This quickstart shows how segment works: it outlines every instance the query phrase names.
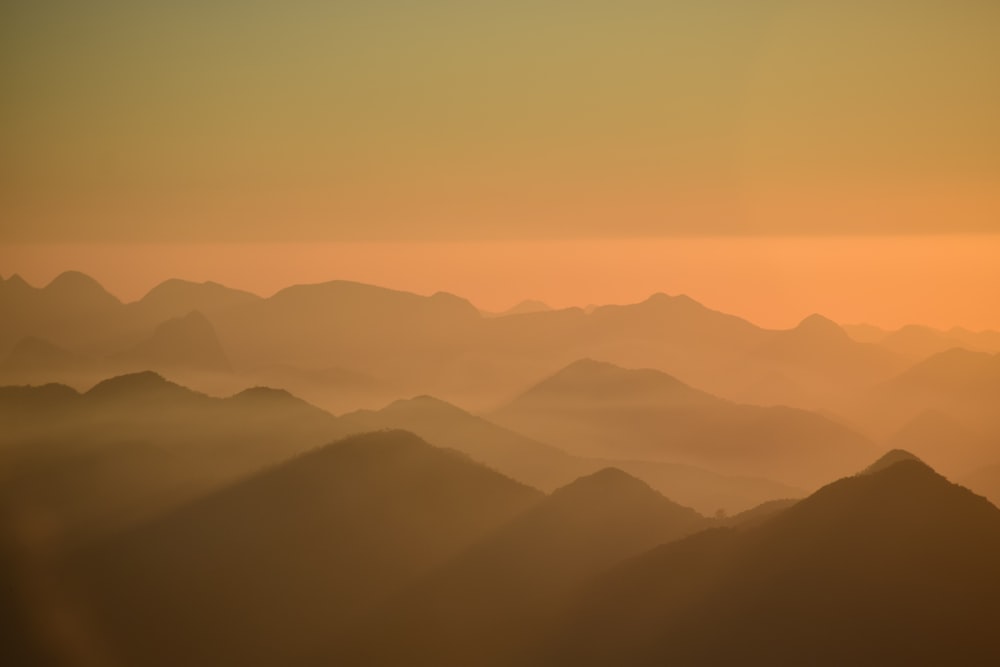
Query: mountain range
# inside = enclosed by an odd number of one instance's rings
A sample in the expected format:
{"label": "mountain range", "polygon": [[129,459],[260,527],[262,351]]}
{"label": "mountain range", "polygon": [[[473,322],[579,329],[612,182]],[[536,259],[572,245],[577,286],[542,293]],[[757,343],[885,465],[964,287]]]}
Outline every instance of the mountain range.
{"label": "mountain range", "polygon": [[215,284],[168,280],[134,303],[122,303],[84,274],[69,272],[39,289],[14,276],[0,282],[0,584],[1,664],[32,665],[603,665],[998,664],[994,629],[1000,626],[1000,412],[1000,355],[989,332],[843,327],[817,314],[786,330],[768,330],[685,297],[657,294],[640,303],[556,310],[531,301],[502,314],[485,314],[454,294],[423,296],[345,281],[293,286],[265,298]]}
{"label": "mountain range", "polygon": [[[790,330],[766,330],[740,318],[707,308],[686,296],[654,295],[642,303],[554,310],[531,304],[513,313],[486,317],[466,300],[443,292],[428,297],[345,281],[293,286],[266,298],[214,284],[168,280],[136,302],[123,304],[84,274],[66,272],[43,288],[31,287],[15,275],[0,283],[0,310],[6,317],[0,332],[0,358],[11,355],[20,341],[31,336],[71,353],[99,359],[122,357],[152,346],[159,351],[144,361],[169,377],[173,358],[182,360],[178,367],[205,371],[208,379],[189,373],[181,380],[207,390],[222,391],[217,373],[230,365],[239,378],[225,387],[267,382],[255,376],[268,367],[298,369],[304,374],[327,368],[362,376],[392,389],[377,395],[359,385],[357,397],[344,381],[323,391],[321,382],[301,382],[285,387],[336,411],[375,406],[402,395],[431,394],[475,410],[493,408],[531,381],[583,357],[599,358],[625,367],[656,368],[715,395],[745,403],[789,405],[813,409],[832,407],[846,397],[893,376],[918,360],[876,343],[855,341],[837,325],[815,314]],[[210,324],[222,353],[203,335],[195,350],[184,352],[186,335],[178,335],[169,352],[154,341],[196,311]],[[17,381],[75,381],[70,369],[56,373],[52,360],[33,368],[20,354]],[[74,386],[91,383],[98,378],[89,376]]]}

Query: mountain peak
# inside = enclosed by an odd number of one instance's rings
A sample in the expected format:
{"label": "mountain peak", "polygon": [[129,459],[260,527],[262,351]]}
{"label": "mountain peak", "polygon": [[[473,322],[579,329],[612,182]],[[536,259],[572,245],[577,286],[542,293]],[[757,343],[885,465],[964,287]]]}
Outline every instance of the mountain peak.
{"label": "mountain peak", "polygon": [[464,410],[452,404],[431,395],[423,394],[407,399],[399,399],[384,407],[380,412],[385,413],[393,413],[397,414],[415,412],[422,412],[420,413],[432,412],[440,414],[467,414]]}
{"label": "mountain peak", "polygon": [[505,316],[527,314],[546,312],[553,310],[549,305],[539,300],[527,299],[518,303],[507,310],[497,314],[500,316]]}
{"label": "mountain peak", "polygon": [[321,413],[333,417],[324,410],[315,406],[284,389],[262,386],[248,387],[224,400],[231,405],[241,405],[245,407],[262,408],[262,409],[279,407],[289,409],[312,411],[316,413]]}
{"label": "mountain peak", "polygon": [[26,281],[17,273],[13,273],[9,278],[4,279],[0,276],[0,283],[2,283],[12,287],[21,288],[30,287]]}
{"label": "mountain peak", "polygon": [[901,449],[892,449],[883,455],[877,460],[862,471],[860,475],[870,475],[880,472],[904,461],[913,461],[929,468],[920,458],[905,450]]}
{"label": "mountain peak", "polygon": [[192,396],[200,395],[192,390],[172,382],[155,372],[147,370],[113,377],[99,382],[84,394],[89,397],[100,398],[135,398],[140,399],[152,394],[170,394],[178,396]]}
{"label": "mountain peak", "polygon": [[686,384],[666,373],[653,369],[626,369],[611,363],[584,358],[571,363],[522,394],[522,398],[530,396],[544,396],[575,400],[596,400],[607,406],[619,402],[652,401],[658,403],[666,403],[679,401],[701,403],[719,400]]}
{"label": "mountain peak", "polygon": [[840,325],[826,317],[816,313],[814,313],[804,318],[793,330],[814,335],[833,336],[840,338],[849,339],[849,337]]}
{"label": "mountain peak", "polygon": [[656,292],[648,297],[642,304],[653,305],[665,305],[684,306],[688,307],[692,306],[704,308],[702,304],[685,294],[676,295],[672,295],[662,292]]}
{"label": "mountain peak", "polygon": [[76,300],[84,298],[101,301],[108,305],[115,304],[121,304],[119,300],[111,294],[98,282],[93,278],[79,271],[64,271],[43,288],[44,293],[57,294]]}
{"label": "mountain peak", "polygon": [[0,365],[3,369],[17,371],[57,370],[80,369],[87,364],[84,357],[56,345],[46,339],[36,336],[28,336],[19,340],[13,347]]}
{"label": "mountain peak", "polygon": [[211,371],[229,371],[231,367],[211,322],[200,311],[194,310],[183,316],[169,319],[158,325],[150,337],[142,341],[131,350],[121,355],[122,359],[150,368],[194,368]]}
{"label": "mountain peak", "polygon": [[583,476],[556,490],[552,493],[552,497],[571,497],[578,498],[585,497],[602,498],[607,499],[610,494],[628,493],[660,498],[660,494],[643,481],[636,478],[616,467],[605,467],[593,473]]}

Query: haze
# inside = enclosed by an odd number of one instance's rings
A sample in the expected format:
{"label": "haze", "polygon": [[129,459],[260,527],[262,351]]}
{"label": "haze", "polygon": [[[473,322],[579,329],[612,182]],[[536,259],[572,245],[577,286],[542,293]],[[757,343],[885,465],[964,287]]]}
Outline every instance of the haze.
{"label": "haze", "polygon": [[335,1],[151,3],[53,0],[0,6],[0,573],[0,666],[238,666],[863,665],[1000,665],[1000,611],[1000,4],[993,0],[620,2]]}

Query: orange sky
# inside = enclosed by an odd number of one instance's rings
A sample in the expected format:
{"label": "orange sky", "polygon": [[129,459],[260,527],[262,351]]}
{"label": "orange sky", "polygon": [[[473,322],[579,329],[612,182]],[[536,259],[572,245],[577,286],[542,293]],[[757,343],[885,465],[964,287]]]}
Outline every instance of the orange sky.
{"label": "orange sky", "polygon": [[166,277],[214,281],[266,295],[290,284],[348,279],[426,294],[441,290],[459,294],[486,310],[503,310],[526,298],[540,299],[555,307],[640,301],[655,292],[685,293],[713,308],[737,314],[767,327],[788,327],[815,311],[843,323],[866,322],[892,328],[910,323],[1000,330],[1000,236],[948,236],[804,238],[710,238],[526,242],[225,244],[81,244],[0,246],[0,266],[5,277],[16,271],[32,284],[41,285],[69,267],[91,274],[120,298],[133,301]]}
{"label": "orange sky", "polygon": [[345,278],[421,292],[453,291],[488,309],[501,309],[530,296],[558,306],[637,301],[656,291],[682,293],[769,326],[787,326],[815,310],[843,322],[1000,328],[1000,236],[1000,2],[981,0],[941,0],[649,2],[645,0],[391,3],[356,0],[278,3],[139,3],[121,0],[0,2],[0,274],[20,273],[36,285],[69,268],[83,269],[129,300],[168,276],[213,280],[267,294],[287,284]]}

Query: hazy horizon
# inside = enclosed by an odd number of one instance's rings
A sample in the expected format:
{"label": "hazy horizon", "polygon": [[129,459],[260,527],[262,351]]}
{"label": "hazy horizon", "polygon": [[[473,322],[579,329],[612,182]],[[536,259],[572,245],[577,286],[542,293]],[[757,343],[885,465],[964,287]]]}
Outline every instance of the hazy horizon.
{"label": "hazy horizon", "polygon": [[737,315],[768,328],[790,328],[814,312],[844,324],[870,324],[892,330],[912,323],[941,329],[1000,330],[1000,311],[991,306],[1000,301],[1000,234],[802,238],[709,237],[543,241],[347,243],[98,243],[30,244],[0,245],[0,265],[4,277],[16,273],[35,286],[42,286],[65,270],[79,270],[93,277],[122,301],[136,301],[156,285],[170,278],[216,282],[266,297],[290,285],[347,279],[427,295],[443,290],[465,298],[484,311],[502,312],[525,300],[539,300],[554,308],[636,303],[655,293],[684,294],[712,308]]}
{"label": "hazy horizon", "polygon": [[731,0],[655,2],[651,0],[171,2],[49,0],[0,3],[0,547],[0,664],[21,667],[101,665],[550,667],[554,665],[1000,666],[1000,58],[1000,3],[996,0]]}

